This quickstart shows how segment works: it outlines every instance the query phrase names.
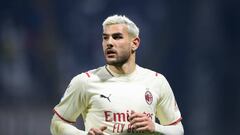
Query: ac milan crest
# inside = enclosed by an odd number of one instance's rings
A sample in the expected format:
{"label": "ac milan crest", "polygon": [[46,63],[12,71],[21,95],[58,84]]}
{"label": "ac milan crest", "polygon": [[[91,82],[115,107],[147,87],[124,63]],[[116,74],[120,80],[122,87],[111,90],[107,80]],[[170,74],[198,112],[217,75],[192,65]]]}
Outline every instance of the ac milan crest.
{"label": "ac milan crest", "polygon": [[153,97],[151,92],[150,91],[146,91],[145,94],[145,99],[147,103],[147,104],[151,105],[153,101]]}

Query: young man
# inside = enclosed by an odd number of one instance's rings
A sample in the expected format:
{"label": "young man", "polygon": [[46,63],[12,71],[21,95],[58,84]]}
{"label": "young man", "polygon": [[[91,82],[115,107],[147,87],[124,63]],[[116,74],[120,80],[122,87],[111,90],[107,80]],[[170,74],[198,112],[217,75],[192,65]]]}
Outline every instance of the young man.
{"label": "young man", "polygon": [[[164,76],[151,70],[140,67],[135,63],[136,51],[140,45],[139,31],[138,27],[130,20],[124,16],[115,15],[107,18],[103,23],[103,39],[102,43],[104,55],[106,60],[106,65],[90,71],[80,74],[73,78],[59,104],[54,109],[55,114],[54,114],[51,125],[51,133],[54,135],[109,135],[118,134],[122,135],[129,134],[154,134],[177,135],[183,135],[183,127],[181,121],[181,115],[174,97],[172,90]],[[79,130],[73,125],[80,114],[83,117],[85,126],[85,131]],[[155,117],[159,118],[160,124],[155,122]]]}

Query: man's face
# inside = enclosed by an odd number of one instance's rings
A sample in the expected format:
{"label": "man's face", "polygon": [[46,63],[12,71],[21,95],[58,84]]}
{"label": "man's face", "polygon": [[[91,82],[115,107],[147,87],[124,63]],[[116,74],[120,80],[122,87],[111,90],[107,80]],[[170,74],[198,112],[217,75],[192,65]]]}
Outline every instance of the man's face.
{"label": "man's face", "polygon": [[102,43],[104,54],[107,64],[112,65],[118,66],[122,65],[127,62],[132,54],[132,47],[131,47],[133,43],[132,40],[134,38],[129,37],[128,30],[127,26],[124,24],[113,24],[115,25],[110,25],[106,26],[103,30],[103,36],[102,34],[103,39]]}

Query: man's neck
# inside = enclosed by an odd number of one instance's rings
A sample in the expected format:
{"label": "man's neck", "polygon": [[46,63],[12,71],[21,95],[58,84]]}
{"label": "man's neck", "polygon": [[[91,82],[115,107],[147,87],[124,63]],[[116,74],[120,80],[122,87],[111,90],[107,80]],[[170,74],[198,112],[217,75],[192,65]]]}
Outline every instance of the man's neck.
{"label": "man's neck", "polygon": [[136,67],[136,63],[126,63],[120,66],[108,65],[108,66],[112,72],[113,71],[114,73],[121,74],[128,74],[132,73],[135,69]]}

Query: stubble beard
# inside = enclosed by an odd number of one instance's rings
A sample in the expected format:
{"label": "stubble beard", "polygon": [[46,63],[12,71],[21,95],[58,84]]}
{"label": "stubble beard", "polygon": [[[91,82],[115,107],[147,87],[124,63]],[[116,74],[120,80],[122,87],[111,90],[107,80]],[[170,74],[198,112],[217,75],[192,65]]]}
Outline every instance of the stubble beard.
{"label": "stubble beard", "polygon": [[115,60],[108,60],[108,58],[106,58],[106,62],[109,66],[110,65],[117,67],[120,67],[126,63],[127,63],[130,57],[130,56],[129,52],[128,54],[126,54],[122,56],[115,56],[117,57],[113,59]]}

